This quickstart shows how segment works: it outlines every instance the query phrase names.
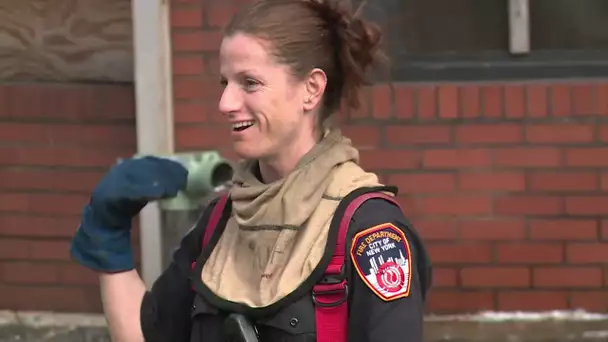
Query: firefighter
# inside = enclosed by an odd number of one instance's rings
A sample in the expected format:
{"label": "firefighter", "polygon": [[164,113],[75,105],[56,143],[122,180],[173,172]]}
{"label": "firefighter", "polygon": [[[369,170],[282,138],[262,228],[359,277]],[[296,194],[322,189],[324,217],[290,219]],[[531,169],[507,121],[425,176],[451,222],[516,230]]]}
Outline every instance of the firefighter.
{"label": "firefighter", "polygon": [[397,190],[381,184],[376,174],[364,171],[359,165],[359,152],[329,121],[342,104],[357,108],[358,94],[368,72],[380,56],[380,29],[340,6],[339,0],[258,0],[238,11],[224,32],[219,54],[222,93],[218,109],[229,126],[233,147],[242,161],[237,165],[229,193],[220,195],[206,208],[198,224],[184,236],[169,266],[148,290],[135,269],[130,236],[131,221],[149,201],[174,196],[186,185],[188,171],[175,161],[154,157],[127,159],[114,166],[96,186],[88,204],[83,210],[81,223],[71,243],[71,256],[79,263],[98,272],[104,311],[113,341],[172,341],[361,342],[422,341],[425,296],[431,283],[431,265],[422,242],[394,199]]}

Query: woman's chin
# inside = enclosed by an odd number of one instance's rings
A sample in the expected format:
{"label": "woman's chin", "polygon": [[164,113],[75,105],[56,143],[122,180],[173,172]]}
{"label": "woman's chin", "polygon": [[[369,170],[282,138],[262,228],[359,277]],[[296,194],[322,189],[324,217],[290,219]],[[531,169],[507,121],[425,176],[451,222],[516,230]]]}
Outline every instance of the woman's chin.
{"label": "woman's chin", "polygon": [[244,159],[259,159],[264,155],[258,144],[257,146],[249,142],[241,141],[234,141],[233,144],[233,149],[237,156]]}

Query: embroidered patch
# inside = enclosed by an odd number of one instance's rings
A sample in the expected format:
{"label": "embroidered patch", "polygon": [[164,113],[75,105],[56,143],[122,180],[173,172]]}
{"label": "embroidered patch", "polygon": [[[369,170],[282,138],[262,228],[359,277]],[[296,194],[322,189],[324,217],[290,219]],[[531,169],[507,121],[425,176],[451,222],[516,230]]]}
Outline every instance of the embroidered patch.
{"label": "embroidered patch", "polygon": [[384,301],[389,301],[408,296],[410,292],[411,278],[411,253],[409,244],[403,231],[390,223],[385,223],[363,230],[355,235],[353,241],[350,252],[356,271],[369,288]]}

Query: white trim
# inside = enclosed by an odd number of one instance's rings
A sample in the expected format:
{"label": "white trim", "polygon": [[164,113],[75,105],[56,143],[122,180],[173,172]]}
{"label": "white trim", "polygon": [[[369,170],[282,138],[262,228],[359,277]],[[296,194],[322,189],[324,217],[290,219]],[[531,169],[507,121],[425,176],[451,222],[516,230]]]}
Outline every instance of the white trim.
{"label": "white trim", "polygon": [[[174,152],[174,141],[171,54],[169,4],[167,0],[132,0],[132,6],[135,83],[137,142],[138,154],[168,154]],[[141,243],[142,277],[147,286],[151,285],[162,272],[161,222],[159,209],[157,203],[151,203],[143,209],[139,216]]]}

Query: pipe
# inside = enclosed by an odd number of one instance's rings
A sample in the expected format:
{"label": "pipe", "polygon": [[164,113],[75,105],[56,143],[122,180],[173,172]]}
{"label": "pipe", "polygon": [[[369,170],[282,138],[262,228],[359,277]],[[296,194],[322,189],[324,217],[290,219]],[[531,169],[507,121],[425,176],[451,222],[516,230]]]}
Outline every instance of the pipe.
{"label": "pipe", "polygon": [[[163,0],[132,0],[132,7],[135,83],[137,150],[137,154],[170,154],[174,152],[172,86],[169,1]],[[162,272],[161,237],[161,218],[158,203],[150,203],[141,212],[139,216],[142,271],[142,279],[149,288]]]}

